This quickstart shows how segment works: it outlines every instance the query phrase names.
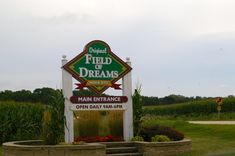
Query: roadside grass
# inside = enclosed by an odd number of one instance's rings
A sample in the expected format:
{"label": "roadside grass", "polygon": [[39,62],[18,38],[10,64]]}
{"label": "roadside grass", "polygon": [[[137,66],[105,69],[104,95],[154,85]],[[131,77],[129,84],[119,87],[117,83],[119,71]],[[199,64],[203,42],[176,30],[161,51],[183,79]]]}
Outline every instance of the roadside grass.
{"label": "roadside grass", "polygon": [[182,120],[161,120],[152,118],[147,120],[145,119],[143,124],[159,124],[169,126],[174,128],[179,131],[184,133],[186,138],[188,138],[192,140],[192,150],[191,152],[179,155],[177,156],[230,156],[235,155],[235,132],[234,134],[235,125],[204,125],[190,124]]}
{"label": "roadside grass", "polygon": [[2,146],[0,146],[0,156],[2,156],[3,152],[2,154]]}

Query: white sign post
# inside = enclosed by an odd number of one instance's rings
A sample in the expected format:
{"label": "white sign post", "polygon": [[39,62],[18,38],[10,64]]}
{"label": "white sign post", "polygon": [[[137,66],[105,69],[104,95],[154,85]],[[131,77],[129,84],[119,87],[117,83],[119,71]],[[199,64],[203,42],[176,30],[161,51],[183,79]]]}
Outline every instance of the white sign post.
{"label": "white sign post", "polygon": [[[123,128],[124,140],[126,141],[130,141],[133,136],[133,110],[132,93],[132,82],[131,71],[123,77],[122,81],[123,87],[123,96],[127,96],[128,98],[128,100],[126,104],[126,109],[123,114]],[[127,58],[127,62],[126,62],[130,67],[131,65],[130,58]]]}
{"label": "white sign post", "polygon": [[[76,57],[69,62],[66,60],[66,56],[63,56],[62,63],[62,87],[63,93],[65,100],[65,120],[66,118],[65,127],[65,143],[72,143],[74,139],[73,111],[78,110],[124,110],[123,117],[123,137],[125,141],[130,141],[133,136],[133,115],[132,92],[131,62],[129,58],[127,58],[126,63],[124,62],[114,54],[111,51],[110,47],[104,42],[99,40],[95,40],[87,44],[84,51]],[[87,87],[93,91],[100,94],[105,90],[110,87],[117,89],[121,89],[119,84],[114,83],[120,78],[122,78],[122,96],[96,97],[79,97],[73,96],[72,80],[72,76],[81,82],[81,84],[78,84],[78,89],[82,89],[83,87]],[[95,78],[99,78],[98,80]]]}
{"label": "white sign post", "polygon": [[[73,119],[73,111],[69,108],[71,107],[71,103],[70,100],[69,100],[72,95],[72,75],[66,71],[62,68],[62,89],[65,100],[65,108],[64,112],[65,118],[65,127],[64,125],[65,131],[65,143],[72,143],[74,140],[74,129],[73,124],[74,126]],[[67,62],[66,56],[64,54],[62,61],[62,66],[66,64]]]}

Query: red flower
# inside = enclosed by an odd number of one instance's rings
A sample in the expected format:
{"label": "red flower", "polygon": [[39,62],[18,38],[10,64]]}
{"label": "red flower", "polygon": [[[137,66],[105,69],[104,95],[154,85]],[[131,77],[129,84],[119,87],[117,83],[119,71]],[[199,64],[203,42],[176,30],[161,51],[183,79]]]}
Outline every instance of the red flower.
{"label": "red flower", "polygon": [[123,141],[122,137],[109,135],[107,136],[102,136],[104,137],[100,136],[93,136],[81,137],[77,137],[73,140],[76,142],[84,141],[89,143],[90,142],[104,142],[119,141]]}

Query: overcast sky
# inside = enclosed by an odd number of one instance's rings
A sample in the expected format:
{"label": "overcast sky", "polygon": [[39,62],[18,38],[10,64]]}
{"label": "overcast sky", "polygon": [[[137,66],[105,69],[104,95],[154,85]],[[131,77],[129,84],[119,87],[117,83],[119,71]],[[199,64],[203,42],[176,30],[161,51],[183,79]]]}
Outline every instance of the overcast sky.
{"label": "overcast sky", "polygon": [[229,0],[111,0],[0,0],[0,90],[19,90],[24,89],[33,90],[36,88],[44,87],[61,88],[61,57],[64,53],[69,60],[79,54],[87,43],[96,39],[102,40],[108,43],[114,53],[124,60],[127,56],[131,58],[133,70],[133,89],[137,83],[142,84],[142,95],[157,96],[161,97],[171,94],[179,94],[187,96],[220,96],[235,95],[235,19],[235,0]]}

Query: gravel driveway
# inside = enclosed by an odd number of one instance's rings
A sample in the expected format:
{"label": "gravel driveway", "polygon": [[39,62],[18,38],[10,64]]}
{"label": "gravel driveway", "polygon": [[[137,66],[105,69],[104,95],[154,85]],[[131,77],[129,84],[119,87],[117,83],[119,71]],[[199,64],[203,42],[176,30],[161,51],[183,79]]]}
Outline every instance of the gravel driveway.
{"label": "gravel driveway", "polygon": [[189,123],[198,124],[209,124],[224,125],[235,125],[235,121],[188,121]]}

